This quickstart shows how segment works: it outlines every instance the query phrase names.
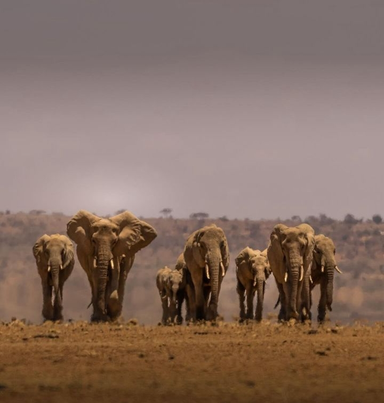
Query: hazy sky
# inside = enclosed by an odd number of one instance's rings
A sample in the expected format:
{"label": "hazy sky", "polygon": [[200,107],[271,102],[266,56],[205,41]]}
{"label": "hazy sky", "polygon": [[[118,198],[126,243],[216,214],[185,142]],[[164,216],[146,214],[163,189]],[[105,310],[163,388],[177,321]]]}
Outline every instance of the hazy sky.
{"label": "hazy sky", "polygon": [[215,217],[226,215],[230,218],[285,218],[323,213],[340,219],[347,213],[366,218],[384,211],[384,2],[365,0],[300,1],[280,0],[134,0],[9,1],[0,2],[0,183],[1,187],[0,210],[25,211],[40,209],[71,214],[82,208],[105,215],[125,208],[140,216],[157,216],[162,208],[171,207],[175,217],[187,217],[191,212],[204,211]]}

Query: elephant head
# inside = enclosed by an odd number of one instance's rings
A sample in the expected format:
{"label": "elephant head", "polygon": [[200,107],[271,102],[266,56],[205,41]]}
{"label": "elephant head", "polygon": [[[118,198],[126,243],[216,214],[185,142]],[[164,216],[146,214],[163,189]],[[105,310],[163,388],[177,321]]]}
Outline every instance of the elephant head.
{"label": "elephant head", "polygon": [[[265,283],[270,274],[270,267],[267,256],[267,250],[262,251],[258,250],[254,250],[246,246],[239,254],[235,260],[237,271],[237,279],[242,285],[241,289],[247,291],[248,307],[247,317],[251,319],[253,318],[252,305],[251,297],[253,300],[253,291],[256,287],[257,293],[257,305],[255,319],[259,321],[262,319],[263,301],[264,297]],[[240,315],[243,320],[244,314],[242,306],[243,302],[241,302],[241,310]],[[244,291],[242,297],[244,299]]]}
{"label": "elephant head", "polygon": [[[38,239],[33,247],[33,254],[36,260],[37,268],[43,284],[43,296],[44,300],[43,315],[46,319],[61,319],[62,297],[60,286],[69,276],[73,270],[74,262],[74,252],[72,243],[66,236],[58,234],[50,235],[45,234]],[[56,313],[51,313],[52,309],[50,297],[51,293],[51,286],[53,286],[55,299]]]}
{"label": "elephant head", "polygon": [[82,209],[67,223],[67,234],[77,245],[77,254],[82,267],[86,271],[92,288],[93,320],[106,320],[116,316],[116,312],[121,312],[124,282],[120,281],[120,265],[124,257],[124,262],[133,262],[134,257],[137,252],[151,243],[157,235],[153,227],[127,211],[110,218],[101,218]]}
{"label": "elephant head", "polygon": [[[309,272],[312,262],[314,245],[315,245],[313,228],[307,224],[301,224],[295,227],[288,227],[282,224],[277,224],[271,234],[270,241],[270,245],[268,248],[268,258],[270,262],[272,271],[278,283],[282,285],[286,284],[288,285],[284,288],[287,292],[283,299],[286,305],[286,313],[288,320],[292,317],[297,319],[299,315],[298,312],[300,308],[298,302],[304,278]],[[306,307],[309,312],[309,301],[306,301]],[[309,289],[309,282],[306,285]],[[310,293],[308,289],[306,295]]]}
{"label": "elephant head", "polygon": [[208,313],[209,319],[215,319],[217,316],[217,307],[221,283],[228,269],[229,263],[229,250],[227,240],[222,229],[213,224],[195,231],[187,241],[184,256],[186,264],[191,275],[195,290],[196,304],[196,315],[197,319],[205,319],[205,306],[209,301],[204,300],[202,287],[206,286],[210,288],[209,312]]}
{"label": "elephant head", "polygon": [[332,311],[333,293],[333,288],[334,270],[341,272],[337,266],[335,256],[336,251],[335,246],[331,238],[327,237],[321,234],[315,236],[315,246],[313,251],[314,263],[312,271],[313,275],[317,277],[319,276],[327,278],[324,284],[326,288],[325,292],[326,298],[326,305],[329,310]]}

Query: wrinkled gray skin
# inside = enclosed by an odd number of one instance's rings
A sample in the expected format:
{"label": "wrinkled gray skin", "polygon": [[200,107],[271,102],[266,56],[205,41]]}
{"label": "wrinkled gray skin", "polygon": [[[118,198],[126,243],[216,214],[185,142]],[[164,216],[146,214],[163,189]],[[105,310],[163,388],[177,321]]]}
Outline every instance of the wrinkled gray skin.
{"label": "wrinkled gray skin", "polygon": [[315,236],[315,247],[313,253],[313,262],[311,272],[312,283],[311,286],[311,291],[316,285],[320,284],[320,298],[318,306],[318,316],[317,318],[319,322],[324,322],[327,307],[332,312],[333,292],[334,271],[338,270],[335,255],[335,246],[331,238],[327,237],[322,234]]}
{"label": "wrinkled gray skin", "polygon": [[[239,296],[240,308],[240,320],[249,319],[256,319],[257,321],[261,321],[262,317],[264,294],[265,290],[265,283],[270,274],[270,269],[267,257],[267,249],[261,252],[260,250],[254,250],[246,246],[235,259],[236,266],[237,286],[237,292]],[[253,310],[253,302],[256,292],[257,290],[257,302],[255,316]],[[245,298],[245,293],[247,298],[247,309],[245,312],[245,306],[244,302]]]}
{"label": "wrinkled gray skin", "polygon": [[179,323],[178,310],[178,306],[180,303],[180,292],[185,292],[185,277],[183,277],[183,272],[175,269],[171,269],[166,266],[157,271],[156,282],[162,304],[163,313],[162,318],[162,324],[175,323],[175,319],[177,323]]}
{"label": "wrinkled gray skin", "polygon": [[[72,243],[68,237],[59,234],[49,235],[45,234],[37,240],[33,248],[33,254],[35,258],[39,275],[41,279],[43,294],[43,306],[42,315],[47,320],[63,320],[62,312],[63,306],[63,287],[65,282],[72,272],[75,263],[74,256],[74,251]],[[52,294],[55,298],[52,304]]]}
{"label": "wrinkled gray skin", "polygon": [[92,302],[93,308],[92,321],[100,321],[117,320],[121,314],[127,276],[133,264],[136,253],[151,243],[157,236],[155,229],[144,221],[140,220],[131,213],[127,211],[110,218],[102,218],[84,210],[80,210],[67,224],[67,234],[77,245],[77,255],[80,263],[88,277],[92,292]]}
{"label": "wrinkled gray skin", "polygon": [[218,303],[221,284],[229,265],[229,252],[227,240],[223,230],[214,224],[204,227],[192,233],[187,240],[184,251],[184,258],[190,275],[195,293],[191,293],[190,306],[192,320],[215,320],[218,315]]}
{"label": "wrinkled gray skin", "polygon": [[281,308],[279,314],[279,320],[299,319],[299,312],[301,312],[301,320],[310,319],[310,276],[313,257],[313,250],[315,245],[313,228],[307,224],[301,224],[295,227],[288,227],[282,224],[277,224],[274,228],[271,234],[267,254],[271,269],[274,275],[279,293]]}

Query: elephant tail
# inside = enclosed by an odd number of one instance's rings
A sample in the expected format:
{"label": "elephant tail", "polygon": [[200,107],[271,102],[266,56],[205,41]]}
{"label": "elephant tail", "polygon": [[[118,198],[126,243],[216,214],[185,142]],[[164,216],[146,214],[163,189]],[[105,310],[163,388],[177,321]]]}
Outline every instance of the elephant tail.
{"label": "elephant tail", "polygon": [[280,295],[279,295],[276,303],[274,307],[274,309],[276,309],[280,303],[281,302],[280,299]]}

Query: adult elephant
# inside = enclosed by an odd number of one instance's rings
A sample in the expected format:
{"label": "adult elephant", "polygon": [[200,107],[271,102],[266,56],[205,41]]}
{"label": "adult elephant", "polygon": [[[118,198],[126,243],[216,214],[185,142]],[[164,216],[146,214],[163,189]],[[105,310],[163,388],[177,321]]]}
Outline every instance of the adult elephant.
{"label": "adult elephant", "polygon": [[337,265],[335,257],[335,252],[336,252],[334,243],[332,239],[321,234],[315,236],[315,246],[313,252],[313,262],[311,272],[312,283],[311,286],[311,291],[316,285],[320,285],[320,297],[318,307],[318,316],[317,318],[319,322],[324,322],[327,307],[332,312],[333,292],[334,271],[341,272]]}
{"label": "adult elephant", "polygon": [[295,227],[288,227],[282,224],[277,224],[272,231],[270,238],[270,244],[267,250],[267,254],[271,269],[275,278],[278,290],[281,307],[279,315],[279,320],[299,319],[299,312],[302,311],[302,320],[310,319],[310,287],[309,282],[313,257],[313,252],[315,244],[315,234],[313,228],[307,224],[301,224]]}
{"label": "adult elephant", "polygon": [[[253,249],[249,247],[245,247],[238,255],[235,260],[236,266],[237,288],[237,292],[239,296],[240,308],[240,319],[256,319],[257,321],[261,321],[262,317],[264,294],[265,290],[265,283],[270,274],[270,268],[267,256],[267,248],[263,251]],[[257,290],[257,301],[255,317],[253,311],[253,301]],[[245,293],[247,298],[247,310],[245,313],[245,306],[244,302],[245,298]]]}
{"label": "adult elephant", "polygon": [[191,315],[193,319],[202,320],[215,320],[218,315],[217,310],[220,290],[222,281],[228,269],[229,263],[229,250],[227,240],[223,230],[214,224],[204,227],[192,233],[187,240],[184,251],[184,257],[187,268],[191,276],[191,280],[194,290],[190,303]]}
{"label": "adult elephant", "polygon": [[136,253],[148,245],[156,238],[157,234],[154,228],[127,211],[110,218],[102,218],[84,210],[80,210],[67,224],[67,234],[77,245],[77,255],[80,263],[88,277],[92,292],[93,313],[91,319],[93,321],[117,320],[121,314],[123,301],[126,278],[133,264]]}
{"label": "adult elephant", "polygon": [[[74,263],[74,251],[72,243],[68,237],[59,234],[49,235],[46,234],[37,239],[33,247],[33,254],[35,258],[38,272],[40,276],[41,280],[43,295],[43,304],[42,315],[47,320],[63,320],[62,312],[63,308],[63,287],[65,282],[73,271]],[[52,292],[54,296],[54,301],[52,304]]]}

